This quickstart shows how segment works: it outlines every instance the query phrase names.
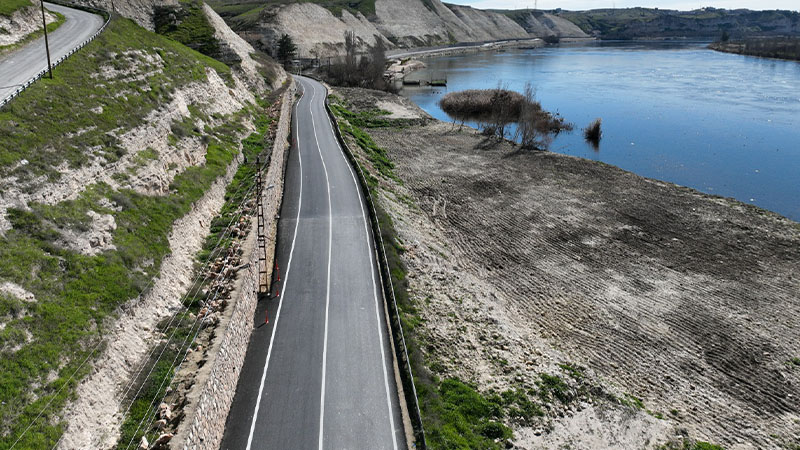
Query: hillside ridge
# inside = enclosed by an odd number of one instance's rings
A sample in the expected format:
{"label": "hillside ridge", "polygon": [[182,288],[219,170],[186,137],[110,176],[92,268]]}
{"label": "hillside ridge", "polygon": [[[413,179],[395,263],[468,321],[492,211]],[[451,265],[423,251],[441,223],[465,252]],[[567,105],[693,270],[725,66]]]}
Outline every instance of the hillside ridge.
{"label": "hillside ridge", "polygon": [[[388,49],[434,46],[468,42],[478,42],[551,36],[577,38],[589,38],[586,33],[569,21],[548,13],[529,11],[527,17],[523,12],[513,17],[501,12],[477,9],[467,6],[443,3],[439,0],[376,0],[372,3],[348,3],[339,5],[326,2],[274,3],[234,3],[228,0],[213,0],[208,3],[241,35],[257,48],[274,55],[277,40],[283,33],[291,36],[298,48],[298,56],[323,58],[337,55],[343,48],[345,31],[354,31],[361,46],[374,45],[380,38]],[[315,25],[312,30],[308,26],[311,22]]]}

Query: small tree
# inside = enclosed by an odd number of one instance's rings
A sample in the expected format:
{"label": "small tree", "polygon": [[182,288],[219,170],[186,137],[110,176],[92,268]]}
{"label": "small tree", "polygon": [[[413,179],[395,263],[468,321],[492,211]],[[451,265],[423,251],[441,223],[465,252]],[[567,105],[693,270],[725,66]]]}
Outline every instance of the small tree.
{"label": "small tree", "polygon": [[723,30],[720,40],[720,42],[728,42],[730,37],[729,36],[728,32],[725,30]]}
{"label": "small tree", "polygon": [[296,46],[293,42],[292,38],[287,34],[283,34],[278,41],[277,57],[280,62],[283,63],[284,67],[287,67],[290,62],[294,59],[296,52]]}

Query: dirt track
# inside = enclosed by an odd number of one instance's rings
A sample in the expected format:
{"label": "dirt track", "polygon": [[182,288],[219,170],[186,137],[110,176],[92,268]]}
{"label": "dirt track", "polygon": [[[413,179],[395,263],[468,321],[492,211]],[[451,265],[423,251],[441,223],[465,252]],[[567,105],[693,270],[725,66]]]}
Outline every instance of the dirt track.
{"label": "dirt track", "polygon": [[[565,357],[592,370],[602,382],[643,399],[646,409],[662,414],[670,426],[729,448],[773,448],[800,444],[800,366],[790,361],[800,356],[800,225],[780,216],[741,203],[641,177],[604,164],[552,153],[520,152],[508,143],[488,145],[478,133],[432,120],[412,129],[370,129],[371,137],[388,152],[404,185],[393,187],[407,193],[457,260],[450,262],[457,271],[483,281],[487,290],[497,290],[504,300],[496,304],[544,346],[559,350]],[[406,239],[415,226],[406,219]],[[360,95],[348,92],[349,99]]]}

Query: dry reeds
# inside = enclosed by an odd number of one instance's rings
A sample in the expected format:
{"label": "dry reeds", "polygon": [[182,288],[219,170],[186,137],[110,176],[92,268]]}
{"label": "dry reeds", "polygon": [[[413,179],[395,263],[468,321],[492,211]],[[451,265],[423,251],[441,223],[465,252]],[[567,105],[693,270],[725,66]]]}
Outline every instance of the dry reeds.
{"label": "dry reeds", "polygon": [[548,113],[535,98],[535,89],[528,83],[523,94],[500,87],[482,90],[474,89],[449,93],[440,100],[439,105],[443,111],[456,121],[477,121],[484,134],[505,139],[509,124],[517,123],[516,137],[520,142],[523,149],[545,149],[554,136],[563,131],[573,129],[560,115]]}
{"label": "dry reeds", "polygon": [[583,130],[585,139],[588,142],[596,149],[598,149],[600,140],[602,136],[602,132],[601,128],[602,118],[597,118],[592,122]]}

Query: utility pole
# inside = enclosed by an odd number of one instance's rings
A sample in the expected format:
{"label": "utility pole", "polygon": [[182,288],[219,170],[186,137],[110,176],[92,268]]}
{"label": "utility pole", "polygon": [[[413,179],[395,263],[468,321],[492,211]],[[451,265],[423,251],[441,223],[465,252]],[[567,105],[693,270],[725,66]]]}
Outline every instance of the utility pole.
{"label": "utility pole", "polygon": [[51,62],[50,58],[49,45],[47,30],[47,26],[45,13],[44,6],[44,0],[40,1],[42,15],[43,25],[45,40],[45,44],[47,57],[49,76],[51,79],[53,78]]}

